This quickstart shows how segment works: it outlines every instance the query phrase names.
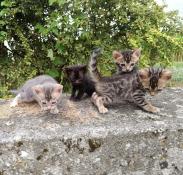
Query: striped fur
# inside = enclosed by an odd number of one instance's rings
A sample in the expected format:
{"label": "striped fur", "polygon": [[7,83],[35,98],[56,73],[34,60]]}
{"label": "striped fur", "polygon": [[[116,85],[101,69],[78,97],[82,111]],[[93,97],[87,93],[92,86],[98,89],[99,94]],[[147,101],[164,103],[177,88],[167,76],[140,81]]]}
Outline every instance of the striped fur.
{"label": "striped fur", "polygon": [[141,80],[141,82],[146,90],[147,91],[153,96],[157,94],[158,92],[162,91],[162,90],[166,85],[166,84],[171,77],[171,72],[168,70],[161,68],[150,67],[150,68],[141,69],[139,72],[139,76]]}
{"label": "striped fur", "polygon": [[101,50],[102,49],[98,48],[96,49],[92,52],[89,64],[89,71],[91,79],[95,82],[99,81],[101,78],[101,76],[97,68],[97,59],[100,54],[101,54]]}
{"label": "striped fur", "polygon": [[126,73],[126,72],[130,72],[136,67],[140,57],[141,53],[140,49],[133,49],[135,50],[119,51],[113,51],[113,56],[115,64],[116,62],[117,70],[117,74]]}
{"label": "striped fur", "polygon": [[[145,98],[145,94],[146,92],[144,88],[142,83],[141,83],[143,71],[142,70],[139,78],[139,72],[138,74],[137,70],[133,70],[129,73],[121,74],[114,75],[110,77],[102,77],[99,73],[97,69],[97,61],[96,52],[94,51],[96,53],[92,53],[92,54],[89,66],[90,68],[90,73],[92,77],[95,81],[95,85],[96,91],[92,96],[92,101],[97,107],[100,113],[104,113],[108,112],[108,109],[104,106],[111,104],[120,102],[123,100],[125,100],[133,102],[138,106],[145,110],[146,111],[154,113],[159,111],[159,109],[151,105]],[[151,69],[149,69],[148,77],[150,74],[153,78],[154,73],[157,73],[149,70]],[[161,78],[162,76],[164,74],[161,74]]]}

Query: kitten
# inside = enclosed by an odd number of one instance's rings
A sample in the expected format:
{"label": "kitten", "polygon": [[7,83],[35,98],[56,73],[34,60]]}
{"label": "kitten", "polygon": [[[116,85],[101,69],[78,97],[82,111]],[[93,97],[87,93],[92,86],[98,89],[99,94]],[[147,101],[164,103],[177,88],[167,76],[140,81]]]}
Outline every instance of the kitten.
{"label": "kitten", "polygon": [[167,82],[167,81],[171,79],[171,72],[168,70],[161,68],[149,67],[151,68],[147,68],[139,70],[138,74],[141,82],[145,90],[152,96],[156,95],[157,93],[162,91],[165,86]]}
{"label": "kitten", "polygon": [[10,106],[13,107],[17,106],[20,103],[24,102],[28,102],[37,101],[40,106],[42,111],[50,110],[50,112],[55,114],[59,112],[57,105],[58,104],[60,100],[63,87],[63,86],[59,84],[51,77],[47,75],[41,75],[39,76],[38,76],[25,82],[25,84],[16,92],[18,92],[17,95],[12,102]]}
{"label": "kitten", "polygon": [[139,49],[133,49],[135,50],[121,51],[113,51],[113,57],[117,67],[117,74],[128,72],[130,72],[134,69],[135,69],[136,66],[139,60],[141,54],[141,50]]}
{"label": "kitten", "polygon": [[[91,57],[89,64],[89,72],[92,78],[92,79],[95,83],[96,92],[93,93],[92,97],[92,101],[97,107],[100,113],[104,113],[108,112],[108,109],[103,105],[107,105],[122,101],[123,100],[131,101],[146,111],[154,113],[159,111],[159,109],[151,105],[151,103],[146,100],[145,97],[146,90],[144,90],[148,88],[152,90],[148,91],[151,92],[157,91],[165,87],[166,83],[171,77],[171,72],[167,70],[156,71],[152,71],[156,69],[153,68],[149,69],[143,69],[138,72],[134,71],[130,73],[120,74],[114,75],[110,77],[102,77],[98,71],[97,66],[97,57],[98,57],[100,53],[100,49],[95,49],[92,54]],[[157,80],[156,82],[154,77],[156,77],[158,81]],[[158,77],[155,75],[159,75]]]}
{"label": "kitten", "polygon": [[93,95],[92,94],[95,90],[94,84],[90,77],[88,76],[86,72],[87,72],[87,65],[76,65],[74,66],[70,66],[65,68],[64,70],[67,75],[68,78],[72,85],[72,91],[70,99],[76,101],[76,100],[80,100],[83,96],[85,92],[88,96],[89,96]]}

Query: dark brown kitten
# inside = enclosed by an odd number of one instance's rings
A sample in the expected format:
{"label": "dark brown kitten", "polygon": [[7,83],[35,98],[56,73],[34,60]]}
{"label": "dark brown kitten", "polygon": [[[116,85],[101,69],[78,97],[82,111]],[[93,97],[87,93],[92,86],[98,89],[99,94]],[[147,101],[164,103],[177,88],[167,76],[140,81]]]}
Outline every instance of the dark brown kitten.
{"label": "dark brown kitten", "polygon": [[115,62],[117,66],[117,74],[118,74],[126,72],[130,72],[134,69],[138,62],[140,57],[141,53],[140,49],[133,49],[135,50],[121,51],[113,51],[113,57]]}
{"label": "dark brown kitten", "polygon": [[155,77],[157,71],[151,71],[155,69],[154,68],[150,69],[143,69],[138,72],[136,71],[131,71],[130,73],[120,74],[114,75],[110,77],[102,77],[98,71],[97,66],[97,57],[98,57],[100,53],[100,49],[95,49],[91,55],[91,59],[89,65],[89,71],[92,78],[92,79],[95,83],[96,92],[93,93],[92,97],[92,101],[97,107],[100,113],[104,113],[108,112],[108,109],[104,106],[111,104],[120,102],[124,100],[125,100],[133,102],[140,107],[146,111],[154,113],[159,111],[160,110],[149,103],[145,98],[146,91],[145,88],[151,88],[154,92],[155,88],[155,87],[159,87],[156,89],[161,89],[166,86],[165,85],[167,81],[171,78],[171,75],[170,71],[166,70],[162,70],[159,74],[158,81],[155,82],[153,77]]}
{"label": "dark brown kitten", "polygon": [[72,91],[70,99],[73,100],[80,100],[83,96],[85,92],[88,96],[89,96],[93,95],[92,94],[95,90],[94,83],[91,79],[87,74],[87,65],[77,65],[73,66],[70,66],[65,68],[64,70],[66,73],[68,78],[72,85]]}

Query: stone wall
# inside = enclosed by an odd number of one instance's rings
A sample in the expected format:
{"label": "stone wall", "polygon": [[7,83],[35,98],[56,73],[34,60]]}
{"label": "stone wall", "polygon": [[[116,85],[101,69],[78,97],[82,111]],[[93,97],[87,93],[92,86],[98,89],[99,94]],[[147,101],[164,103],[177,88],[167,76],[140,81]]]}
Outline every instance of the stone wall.
{"label": "stone wall", "polygon": [[9,108],[9,101],[0,100],[0,175],[81,175],[183,175],[183,89],[168,89],[150,100],[153,104],[161,109],[160,114],[151,114],[145,112],[131,104],[123,104],[115,106],[111,106],[108,114],[100,115],[92,104],[88,98],[79,102],[70,102],[67,95],[64,96],[60,105],[60,113],[57,115],[39,112],[38,104],[31,104],[29,105],[23,104],[16,108],[12,109]]}

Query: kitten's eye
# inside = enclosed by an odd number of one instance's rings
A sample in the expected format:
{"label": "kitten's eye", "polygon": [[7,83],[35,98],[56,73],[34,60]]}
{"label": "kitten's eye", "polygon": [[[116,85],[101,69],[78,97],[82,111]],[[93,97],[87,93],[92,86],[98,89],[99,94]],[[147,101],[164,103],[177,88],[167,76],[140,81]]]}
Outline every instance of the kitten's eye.
{"label": "kitten's eye", "polygon": [[123,67],[126,65],[124,64],[119,64]]}
{"label": "kitten's eye", "polygon": [[161,89],[156,90],[159,92],[160,92],[163,90]]}
{"label": "kitten's eye", "polygon": [[131,62],[131,66],[134,66],[136,64],[132,63]]}
{"label": "kitten's eye", "polygon": [[56,104],[56,101],[52,101],[51,104]]}
{"label": "kitten's eye", "polygon": [[41,103],[45,105],[47,103],[44,101]]}

